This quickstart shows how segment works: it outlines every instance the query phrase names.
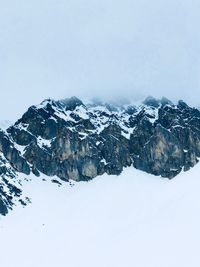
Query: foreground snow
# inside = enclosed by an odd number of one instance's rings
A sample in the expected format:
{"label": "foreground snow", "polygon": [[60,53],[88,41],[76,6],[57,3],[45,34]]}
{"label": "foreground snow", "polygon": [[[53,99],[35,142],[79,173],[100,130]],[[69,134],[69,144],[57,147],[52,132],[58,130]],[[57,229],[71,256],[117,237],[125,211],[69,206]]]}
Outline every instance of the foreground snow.
{"label": "foreground snow", "polygon": [[32,181],[24,185],[24,193],[32,198],[32,203],[25,208],[18,206],[6,217],[0,219],[0,236],[1,266],[6,267],[90,267],[177,267],[200,266],[199,248],[200,242],[200,163],[192,170],[179,176],[171,181],[146,174],[131,168],[125,170],[121,176],[105,176],[99,177],[88,183],[79,183],[72,186],[65,182],[61,187],[49,182],[49,178],[43,177],[47,180],[42,182],[40,178],[33,177]]}

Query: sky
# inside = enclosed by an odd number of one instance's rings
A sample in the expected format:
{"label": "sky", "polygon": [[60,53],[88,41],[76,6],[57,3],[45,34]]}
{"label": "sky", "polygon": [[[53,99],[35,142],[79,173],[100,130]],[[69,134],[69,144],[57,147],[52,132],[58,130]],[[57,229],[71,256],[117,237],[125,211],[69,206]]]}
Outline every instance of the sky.
{"label": "sky", "polygon": [[30,105],[39,103],[47,97],[58,99],[75,95],[81,98],[106,97],[125,97],[133,99],[144,98],[149,95],[157,97],[165,96],[173,100],[184,99],[192,105],[200,105],[200,33],[199,29],[200,21],[200,0],[194,0],[102,0],[12,0],[6,1],[0,0],[0,91],[1,99],[0,110],[0,120],[7,119],[16,120]]}

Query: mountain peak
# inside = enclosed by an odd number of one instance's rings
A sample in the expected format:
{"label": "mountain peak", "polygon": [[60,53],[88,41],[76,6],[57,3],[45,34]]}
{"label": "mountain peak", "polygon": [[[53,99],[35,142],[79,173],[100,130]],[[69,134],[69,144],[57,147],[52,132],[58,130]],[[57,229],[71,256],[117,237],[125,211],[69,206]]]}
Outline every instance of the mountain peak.
{"label": "mountain peak", "polygon": [[160,104],[160,101],[157,99],[151,96],[148,96],[143,102],[143,104],[149,106],[153,107],[158,108]]}
{"label": "mountain peak", "polygon": [[66,109],[66,110],[70,110],[72,111],[77,107],[83,105],[84,105],[82,101],[78,98],[75,96],[59,101],[63,103]]}
{"label": "mountain peak", "polygon": [[[56,101],[52,99],[46,99],[40,105],[30,107],[26,113],[12,126],[8,128],[6,132],[0,131],[0,151],[16,173],[22,172],[27,175],[31,172],[37,176],[42,173],[48,176],[56,176],[65,181],[73,180],[78,181],[90,180],[97,176],[105,173],[119,175],[125,167],[132,166],[136,168],[155,175],[169,178],[173,178],[183,170],[188,170],[196,164],[200,155],[200,110],[189,107],[185,102],[181,101],[176,105],[164,97],[160,100],[149,96],[141,105],[134,106],[126,102],[120,103],[106,103],[100,102],[93,104],[84,104],[78,97],[72,97],[67,99]],[[9,176],[9,169],[5,169],[5,175]]]}

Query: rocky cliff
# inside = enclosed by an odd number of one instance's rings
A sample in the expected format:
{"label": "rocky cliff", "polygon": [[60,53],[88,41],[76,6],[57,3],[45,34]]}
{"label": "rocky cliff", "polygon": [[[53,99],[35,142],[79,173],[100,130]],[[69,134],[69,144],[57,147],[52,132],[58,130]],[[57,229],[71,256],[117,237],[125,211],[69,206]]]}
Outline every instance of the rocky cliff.
{"label": "rocky cliff", "polygon": [[[132,166],[143,171],[166,178],[173,178],[183,170],[187,171],[197,163],[200,156],[200,110],[190,107],[183,100],[175,104],[165,98],[159,100],[149,97],[140,105],[102,103],[98,101],[89,104],[85,104],[75,96],[71,98],[59,101],[49,99],[44,101],[39,105],[30,107],[26,113],[13,125],[5,131],[0,131],[0,149],[2,156],[2,162],[9,164],[10,168],[4,170],[2,178],[6,176],[6,181],[10,180],[10,176],[15,178],[17,171],[28,175],[32,172],[37,176],[43,173],[50,177],[55,175],[64,180],[86,181],[104,173],[119,175],[125,167]],[[0,213],[6,213],[1,211],[3,193],[0,194]]]}

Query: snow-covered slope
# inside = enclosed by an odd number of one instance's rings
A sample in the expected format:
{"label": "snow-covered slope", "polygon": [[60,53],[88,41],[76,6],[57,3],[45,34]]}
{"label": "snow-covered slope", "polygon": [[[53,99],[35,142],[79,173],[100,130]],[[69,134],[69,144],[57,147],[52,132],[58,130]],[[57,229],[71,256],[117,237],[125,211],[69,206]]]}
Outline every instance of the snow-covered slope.
{"label": "snow-covered slope", "polygon": [[50,182],[51,178],[43,176],[39,178],[33,177],[32,181],[24,182],[24,193],[32,198],[32,203],[23,209],[20,205],[6,216],[0,219],[0,230],[1,240],[0,244],[1,258],[1,266],[6,267],[81,267],[173,267],[200,267],[199,253],[200,233],[199,229],[200,221],[199,211],[200,207],[200,165],[196,165],[190,172],[181,174],[173,180],[161,179],[128,167],[120,176],[112,176],[104,175],[87,183],[83,182],[71,184],[63,182],[61,186],[57,183]]}

